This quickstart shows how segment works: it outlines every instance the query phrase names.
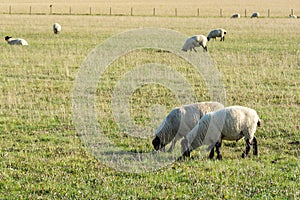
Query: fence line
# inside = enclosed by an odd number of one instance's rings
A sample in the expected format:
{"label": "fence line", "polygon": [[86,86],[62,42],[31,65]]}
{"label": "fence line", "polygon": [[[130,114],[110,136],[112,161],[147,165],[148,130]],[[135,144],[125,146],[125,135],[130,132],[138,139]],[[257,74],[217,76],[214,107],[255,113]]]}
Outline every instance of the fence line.
{"label": "fence line", "polygon": [[[48,15],[46,14],[53,15],[68,15],[66,14],[72,15],[122,15],[127,16],[125,15],[136,16],[150,16],[151,14],[138,14],[134,15],[134,9],[135,8],[131,7],[129,12],[127,13],[113,13],[113,11],[112,7],[109,7],[109,11],[108,14],[106,13],[102,13],[92,12],[93,10],[97,10],[90,7],[88,8],[88,12],[84,13],[80,13],[72,12],[72,6],[69,6],[69,11],[67,12],[53,12],[53,5],[49,5],[49,13],[43,12],[33,12],[31,4],[29,7],[29,11],[28,13],[24,12],[13,12],[12,6],[10,5],[9,5],[7,13],[2,11],[2,13],[0,10],[0,13],[5,14],[30,14],[28,15],[35,14],[41,14]],[[154,6],[152,12],[152,16],[176,16],[174,17],[183,16],[190,16],[188,17],[196,16],[200,17],[201,15],[200,8],[196,8],[194,14],[188,15],[179,15],[180,13],[180,9],[176,8],[174,9],[174,13],[172,14],[157,15],[157,10]],[[209,15],[211,16],[215,16],[224,17],[223,9],[221,7],[219,10],[219,14],[213,15]],[[271,17],[271,9],[267,9],[267,13],[266,17]],[[285,16],[287,16],[290,14],[294,16],[294,9],[290,9],[290,13]],[[245,9],[244,12],[244,17],[247,17],[247,9]],[[281,17],[279,16],[275,16],[274,14],[274,17]],[[229,17],[231,16],[226,16]]]}

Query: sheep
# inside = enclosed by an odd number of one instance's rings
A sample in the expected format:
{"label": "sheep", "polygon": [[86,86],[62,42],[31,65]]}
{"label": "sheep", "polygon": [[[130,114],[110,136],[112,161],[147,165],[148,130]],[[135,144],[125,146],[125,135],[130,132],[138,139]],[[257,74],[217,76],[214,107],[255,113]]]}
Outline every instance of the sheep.
{"label": "sheep", "polygon": [[175,108],[168,114],[161,124],[157,129],[155,133],[155,137],[152,142],[155,150],[164,150],[165,146],[172,141],[171,145],[168,152],[172,152],[175,146],[176,142],[187,134],[191,130],[192,130],[202,116],[209,112],[224,108],[222,104],[218,102],[199,102],[201,103],[190,104]]}
{"label": "sheep", "polygon": [[13,45],[28,45],[28,42],[25,40],[21,38],[13,38],[9,36],[6,36],[5,39],[8,44]]}
{"label": "sheep", "polygon": [[225,36],[227,33],[228,32],[224,29],[221,28],[217,29],[210,31],[210,32],[207,37],[208,42],[211,38],[216,39],[216,37],[221,37],[221,40],[219,41],[223,41],[225,40]]}
{"label": "sheep", "polygon": [[257,12],[253,12],[255,13],[252,13],[251,18],[257,18],[261,15]]}
{"label": "sheep", "polygon": [[238,13],[236,13],[232,15],[231,18],[240,18],[240,14]]}
{"label": "sheep", "polygon": [[195,35],[191,37],[186,40],[182,48],[182,51],[186,51],[185,52],[189,50],[191,51],[192,49],[196,52],[197,52],[195,48],[196,47],[202,46],[203,47],[203,51],[207,51],[207,38],[203,35]]}
{"label": "sheep", "polygon": [[289,18],[293,19],[297,19],[297,16],[295,15],[289,14]]}
{"label": "sheep", "polygon": [[58,34],[61,30],[61,25],[57,23],[55,23],[54,22],[53,27],[54,34]]}
{"label": "sheep", "polygon": [[223,140],[234,140],[238,141],[240,139],[244,137],[246,144],[246,151],[242,155],[243,158],[247,156],[250,150],[250,144],[253,143],[253,154],[256,155],[258,154],[257,145],[257,141],[254,135],[256,131],[257,126],[260,126],[260,120],[255,110],[247,107],[239,106],[232,106],[212,112],[208,113],[201,118],[196,126],[186,135],[185,139],[181,141],[182,153],[183,153],[181,158],[190,157],[190,152],[195,149],[202,145],[208,145],[208,150],[211,149],[209,156],[211,160],[214,156],[214,147],[216,147],[217,159],[222,160],[222,156],[220,152],[221,145]]}

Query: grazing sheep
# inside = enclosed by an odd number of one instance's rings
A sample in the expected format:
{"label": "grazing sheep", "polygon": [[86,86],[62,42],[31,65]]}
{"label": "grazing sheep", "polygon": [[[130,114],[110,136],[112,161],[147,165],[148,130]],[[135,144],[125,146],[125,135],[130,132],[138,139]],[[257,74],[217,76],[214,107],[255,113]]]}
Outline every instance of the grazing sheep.
{"label": "grazing sheep", "polygon": [[257,18],[261,15],[257,12],[253,12],[255,13],[252,13],[251,18]]}
{"label": "grazing sheep", "polygon": [[204,51],[207,51],[207,38],[203,35],[195,35],[187,39],[182,48],[182,51],[186,51],[190,50],[191,52],[192,48],[195,52],[197,52],[195,48],[196,47],[202,46]]}
{"label": "grazing sheep", "polygon": [[297,16],[295,15],[289,14],[289,18],[296,19],[297,19]]}
{"label": "grazing sheep", "polygon": [[223,104],[216,102],[201,102],[199,103],[191,104],[182,106],[174,109],[169,113],[158,128],[155,133],[155,137],[152,142],[155,150],[159,150],[164,149],[165,146],[172,141],[171,146],[168,151],[171,152],[175,146],[176,142],[187,134],[191,130],[192,130],[202,116],[209,112],[224,108]]}
{"label": "grazing sheep", "polygon": [[250,150],[250,145],[252,141],[253,145],[253,154],[256,155],[258,154],[257,149],[257,141],[254,135],[256,131],[257,126],[260,126],[260,120],[255,110],[246,107],[238,106],[232,106],[213,112],[209,113],[205,115],[201,118],[196,126],[186,135],[185,139],[181,142],[183,155],[182,157],[189,157],[191,151],[195,149],[204,144],[208,145],[211,150],[209,158],[213,158],[214,154],[214,147],[216,147],[217,159],[221,160],[220,148],[223,140],[238,140],[244,137],[246,144],[246,151],[242,155],[243,158],[247,156]]}
{"label": "grazing sheep", "polygon": [[225,36],[227,33],[228,32],[224,29],[220,28],[221,29],[217,29],[210,31],[210,32],[207,37],[208,42],[211,38],[216,39],[216,37],[221,37],[221,40],[219,41],[223,41],[225,40]]}
{"label": "grazing sheep", "polygon": [[232,15],[231,18],[240,18],[240,14],[238,13],[236,13]]}
{"label": "grazing sheep", "polygon": [[19,38],[13,38],[9,36],[6,36],[5,39],[8,44],[13,45],[28,45],[27,41],[23,39]]}
{"label": "grazing sheep", "polygon": [[61,30],[61,25],[57,23],[55,23],[54,22],[53,27],[54,34],[58,34]]}

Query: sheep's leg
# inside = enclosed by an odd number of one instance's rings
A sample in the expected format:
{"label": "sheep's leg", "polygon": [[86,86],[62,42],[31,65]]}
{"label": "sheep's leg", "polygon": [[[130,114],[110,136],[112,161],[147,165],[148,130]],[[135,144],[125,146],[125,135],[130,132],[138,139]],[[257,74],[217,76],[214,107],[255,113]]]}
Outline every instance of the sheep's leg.
{"label": "sheep's leg", "polygon": [[212,159],[214,156],[214,145],[211,150],[209,155],[209,159]]}
{"label": "sheep's leg", "polygon": [[193,49],[196,53],[197,51],[194,46]]}
{"label": "sheep's leg", "polygon": [[253,149],[253,155],[257,156],[258,155],[258,151],[257,140],[254,136],[252,141]]}
{"label": "sheep's leg", "polygon": [[248,154],[251,148],[250,145],[249,139],[244,140],[246,141],[246,149],[244,153],[243,151],[242,158],[245,158]]}
{"label": "sheep's leg", "polygon": [[183,157],[190,157],[190,151],[188,150],[183,153]]}
{"label": "sheep's leg", "polygon": [[[175,137],[172,141],[170,148],[169,147],[168,152],[172,152],[178,139],[176,137],[175,135]],[[180,139],[180,138],[179,137],[179,139]]]}
{"label": "sheep's leg", "polygon": [[222,156],[220,152],[220,150],[222,142],[217,142],[215,146],[216,146],[217,159],[220,160],[222,160]]}
{"label": "sheep's leg", "polygon": [[174,143],[174,140],[173,140],[170,147],[167,152],[172,152],[174,148],[176,141]]}
{"label": "sheep's leg", "polygon": [[181,143],[182,149],[183,154],[182,155],[183,159],[185,157],[190,157],[190,152],[191,152],[188,147],[188,141],[185,139],[183,139]]}

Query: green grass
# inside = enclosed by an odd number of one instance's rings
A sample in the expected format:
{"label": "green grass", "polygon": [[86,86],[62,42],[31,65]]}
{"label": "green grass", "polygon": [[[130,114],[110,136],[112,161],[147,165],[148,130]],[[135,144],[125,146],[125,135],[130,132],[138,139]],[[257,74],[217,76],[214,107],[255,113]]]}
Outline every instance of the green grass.
{"label": "green grass", "polygon": [[[300,146],[287,143],[300,140],[300,126],[299,122],[300,104],[300,55],[299,20],[282,19],[234,20],[218,18],[111,17],[89,16],[34,16],[2,15],[0,31],[3,36],[8,35],[25,38],[29,43],[28,47],[8,46],[2,41],[0,45],[0,109],[0,199],[174,199],[299,199],[300,177],[299,157],[300,153]],[[207,154],[199,154],[194,150],[191,160],[172,163],[156,171],[141,173],[130,173],[112,169],[108,164],[94,158],[80,140],[80,134],[76,132],[72,110],[72,95],[75,79],[82,63],[92,49],[109,37],[122,31],[141,27],[164,27],[190,35],[201,33],[206,35],[211,28],[223,27],[229,31],[224,42],[212,41],[208,43],[209,53],[221,73],[226,91],[226,105],[241,105],[255,108],[262,120],[262,127],[256,131],[259,147],[259,156],[241,159],[241,154],[245,147],[243,140],[236,143],[225,141],[222,147],[223,161],[207,160]],[[134,51],[115,61],[100,79],[96,94],[96,105],[97,119],[104,131],[114,144],[129,152],[152,152],[151,138],[141,139],[131,137],[122,132],[114,120],[111,105],[112,90],[122,75],[137,65],[154,62],[165,64],[182,74],[191,84],[199,101],[209,100],[209,95],[201,76],[195,74],[192,67],[170,53],[149,50]],[[156,84],[139,87],[131,96],[131,114],[140,126],[151,124],[151,106],[158,104],[162,104],[166,112],[180,104],[170,90]],[[63,32],[59,35],[53,35],[51,28],[53,21],[59,21],[63,26]]]}

